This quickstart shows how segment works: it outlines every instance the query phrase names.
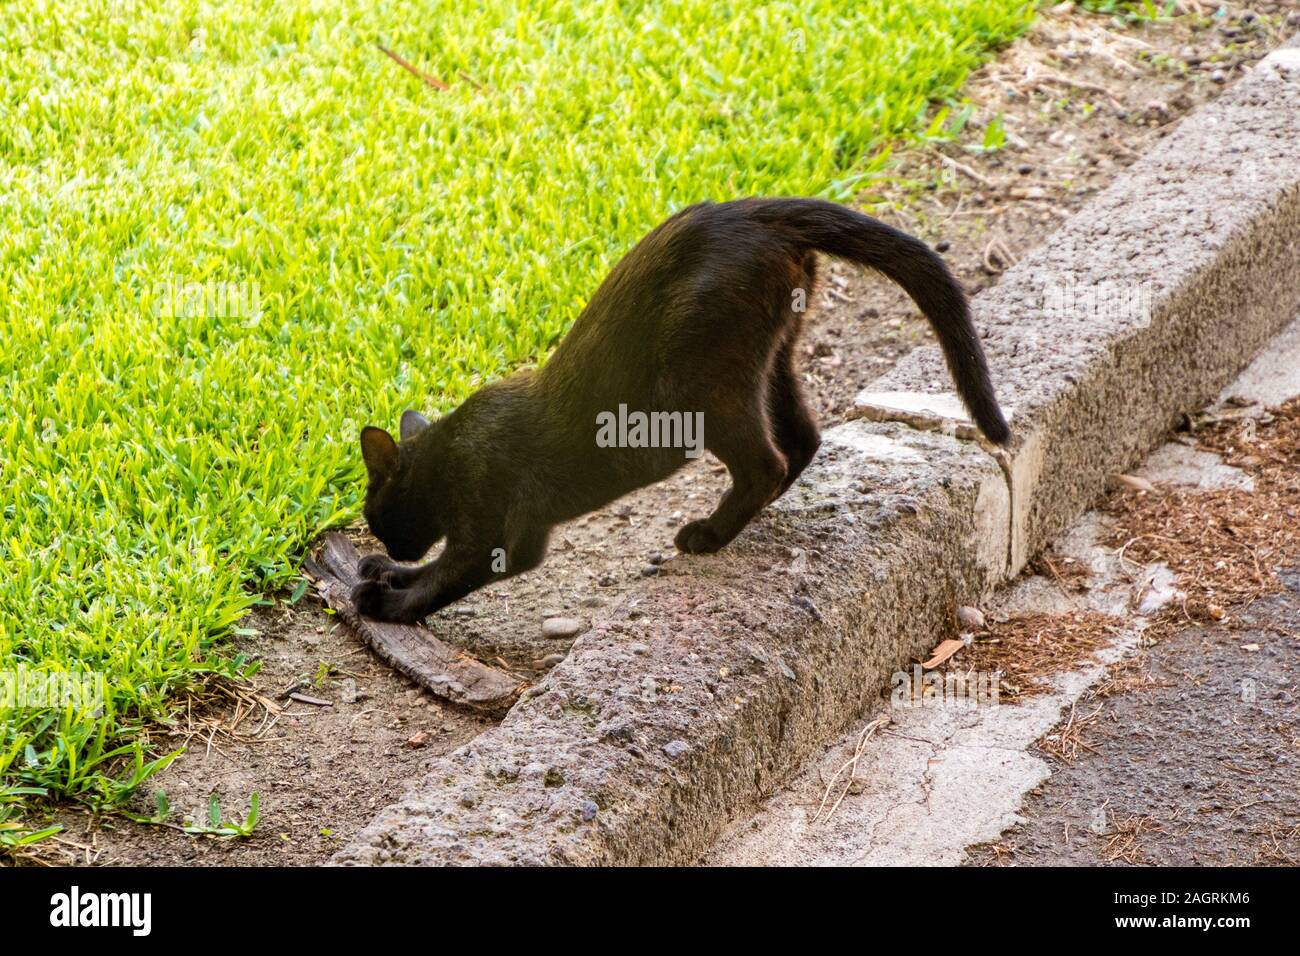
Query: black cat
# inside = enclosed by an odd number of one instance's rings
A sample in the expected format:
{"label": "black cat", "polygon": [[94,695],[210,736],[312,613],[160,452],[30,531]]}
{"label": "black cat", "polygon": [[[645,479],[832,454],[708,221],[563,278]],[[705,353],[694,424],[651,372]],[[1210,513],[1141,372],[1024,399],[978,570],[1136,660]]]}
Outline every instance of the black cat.
{"label": "black cat", "polygon": [[728,467],[732,484],[710,516],[684,524],[674,539],[680,552],[714,552],[732,540],[758,512],[792,484],[818,450],[820,437],[793,368],[803,302],[812,295],[819,251],[877,269],[904,288],[932,323],[963,402],[985,435],[998,444],[1010,439],[962,291],[939,257],[917,239],[847,207],[812,199],[747,199],[688,207],[658,226],[615,266],[543,369],[521,372],[481,388],[453,412],[431,423],[411,410],[402,415],[399,445],[385,430],[367,426],[360,438],[369,478],[364,512],[372,532],[398,561],[417,561],[443,536],[447,545],[436,561],[405,567],[378,553],[364,558],[354,600],[362,614],[384,620],[414,622],[496,579],[533,569],[544,557],[550,528],[672,474],[688,460],[689,450],[640,435],[614,443],[597,435],[617,412],[661,413],[660,426],[692,416],[704,426],[703,444]]}

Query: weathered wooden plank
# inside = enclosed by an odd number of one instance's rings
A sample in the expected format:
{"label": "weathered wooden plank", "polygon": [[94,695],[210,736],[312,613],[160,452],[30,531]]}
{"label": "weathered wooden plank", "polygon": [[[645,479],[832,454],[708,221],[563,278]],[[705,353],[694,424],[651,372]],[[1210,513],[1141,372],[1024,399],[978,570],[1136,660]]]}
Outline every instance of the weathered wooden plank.
{"label": "weathered wooden plank", "polygon": [[438,697],[465,708],[492,715],[502,714],[511,707],[527,684],[522,677],[484,664],[461,649],[440,640],[422,626],[379,622],[360,616],[351,600],[351,591],[360,580],[357,567],[361,555],[344,535],[335,533],[326,536],[318,555],[307,559],[303,568],[314,580],[324,600],[378,657]]}

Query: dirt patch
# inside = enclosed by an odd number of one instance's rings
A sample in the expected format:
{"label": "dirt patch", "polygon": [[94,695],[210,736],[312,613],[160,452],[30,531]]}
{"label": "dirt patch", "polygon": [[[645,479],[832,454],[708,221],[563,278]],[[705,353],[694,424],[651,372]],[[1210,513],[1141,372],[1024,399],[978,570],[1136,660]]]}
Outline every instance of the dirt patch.
{"label": "dirt patch", "polygon": [[[186,748],[184,755],[142,787],[130,810],[146,817],[156,815],[155,793],[162,790],[171,806],[169,825],[208,824],[210,796],[216,795],[226,819],[244,820],[252,793],[259,793],[262,822],[248,840],[193,836],[171,827],[138,824],[118,815],[96,817],[75,809],[61,809],[54,818],[66,828],[62,834],[33,848],[31,862],[115,865],[288,865],[320,863],[402,793],[432,759],[470,741],[490,723],[446,708],[374,659],[355,639],[305,600],[295,607],[284,603],[254,611],[243,625],[260,633],[241,642],[241,651],[263,665],[248,687],[212,687],[204,698],[193,700],[172,729],[155,731],[150,742],[156,754]],[[288,692],[331,703],[323,707],[287,697]]]}
{"label": "dirt patch", "polygon": [[[988,286],[1189,111],[1209,99],[1279,40],[1283,4],[1258,3],[1248,22],[1240,5],[1224,4],[1227,17],[1187,17],[1135,26],[1062,8],[1045,12],[1034,29],[970,79],[968,116],[946,142],[900,150],[894,180],[859,198],[873,213],[934,243],[970,294]],[[318,863],[398,795],[432,757],[464,744],[489,724],[443,707],[379,665],[310,600],[260,610],[246,622],[259,636],[241,639],[238,650],[262,661],[263,671],[239,694],[190,709],[176,735],[155,738],[160,752],[189,740],[189,751],[145,788],[136,810],[153,813],[152,791],[164,788],[178,816],[206,818],[208,795],[217,792],[228,815],[242,818],[253,790],[262,794],[262,823],[251,840],[219,840],[61,810],[66,832],[39,852],[47,860],[110,863]],[[727,484],[722,466],[707,456],[668,480],[558,529],[542,568],[478,592],[428,620],[437,637],[520,673],[540,674],[564,657],[576,636],[545,638],[541,624],[550,616],[576,617],[580,631],[615,607],[634,611],[635,591],[648,577],[686,573],[671,546],[680,525],[711,510]],[[844,420],[856,395],[914,347],[934,339],[903,292],[883,279],[830,263],[811,302],[801,358],[803,380],[825,428]],[[287,706],[277,722],[255,741],[239,740],[253,717],[240,712],[250,692]],[[282,699],[283,689],[306,676],[309,695],[332,701],[327,708]],[[991,124],[1002,124],[1006,142],[995,152],[972,151]],[[351,531],[364,552],[376,546],[356,529]],[[322,661],[337,669],[316,684]],[[346,702],[346,679],[363,695]],[[407,743],[423,732],[422,748]]]}

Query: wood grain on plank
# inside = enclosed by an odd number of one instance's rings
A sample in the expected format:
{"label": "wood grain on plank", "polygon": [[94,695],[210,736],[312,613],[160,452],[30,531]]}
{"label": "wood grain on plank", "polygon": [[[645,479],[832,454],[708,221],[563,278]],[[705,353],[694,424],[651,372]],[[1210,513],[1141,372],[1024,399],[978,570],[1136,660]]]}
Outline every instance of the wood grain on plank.
{"label": "wood grain on plank", "polygon": [[308,559],[303,567],[316,581],[317,588],[326,602],[379,658],[438,697],[469,709],[492,715],[502,714],[513,705],[527,684],[521,677],[490,666],[474,658],[461,649],[440,640],[424,627],[375,621],[361,616],[351,601],[351,591],[361,581],[357,570],[360,554],[343,534],[334,533],[326,537],[317,557]]}

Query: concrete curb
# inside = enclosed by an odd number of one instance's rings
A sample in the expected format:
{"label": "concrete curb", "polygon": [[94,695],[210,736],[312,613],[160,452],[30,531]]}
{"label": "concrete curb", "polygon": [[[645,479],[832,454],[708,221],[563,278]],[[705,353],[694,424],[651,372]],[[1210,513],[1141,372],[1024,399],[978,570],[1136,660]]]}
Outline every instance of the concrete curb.
{"label": "concrete curb", "polygon": [[1293,41],[1259,63],[1251,75],[1196,114],[974,304],[994,373],[1017,435],[1013,447],[996,459],[963,437],[970,427],[942,397],[949,379],[934,351],[918,349],[859,399],[860,419],[828,431],[823,451],[798,485],[723,555],[684,559],[596,622],[558,666],[494,729],[436,762],[428,776],[334,856],[338,864],[602,864],[681,863],[697,859],[731,816],[753,805],[874,702],[891,673],[931,648],[950,625],[955,604],[976,602],[1086,508],[1111,474],[1132,464],[1182,415],[1209,401],[1300,306],[1300,47]]}

